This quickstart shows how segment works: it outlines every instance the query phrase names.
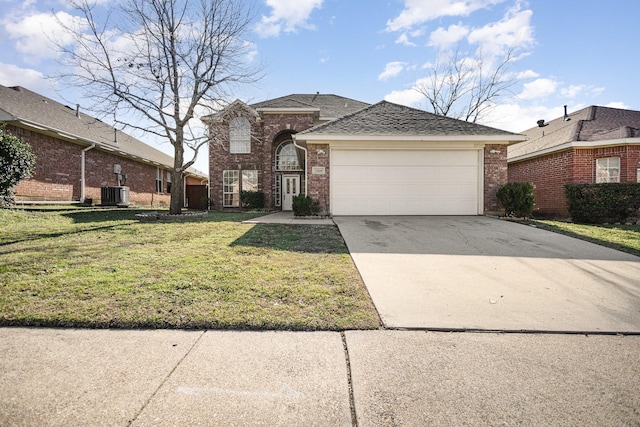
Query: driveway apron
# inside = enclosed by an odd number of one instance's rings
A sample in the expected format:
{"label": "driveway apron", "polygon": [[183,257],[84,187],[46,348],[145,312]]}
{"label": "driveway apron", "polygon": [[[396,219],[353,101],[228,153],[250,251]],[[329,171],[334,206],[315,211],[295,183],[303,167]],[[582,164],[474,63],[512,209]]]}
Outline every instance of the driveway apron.
{"label": "driveway apron", "polygon": [[581,332],[640,332],[640,258],[618,251],[530,226],[487,217],[338,217],[334,218],[386,327],[455,330],[477,329],[482,330]]}

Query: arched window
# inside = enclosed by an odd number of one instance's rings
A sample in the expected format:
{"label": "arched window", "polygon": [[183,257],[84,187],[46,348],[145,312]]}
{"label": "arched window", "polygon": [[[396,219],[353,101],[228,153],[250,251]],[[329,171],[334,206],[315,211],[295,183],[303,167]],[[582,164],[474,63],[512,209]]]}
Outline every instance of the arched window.
{"label": "arched window", "polygon": [[236,117],[231,120],[229,126],[230,153],[235,154],[251,153],[250,134],[250,123],[245,117]]}
{"label": "arched window", "polygon": [[291,140],[289,140],[282,143],[278,148],[276,154],[276,170],[281,171],[294,171],[301,170],[300,162],[298,155],[298,151]]}

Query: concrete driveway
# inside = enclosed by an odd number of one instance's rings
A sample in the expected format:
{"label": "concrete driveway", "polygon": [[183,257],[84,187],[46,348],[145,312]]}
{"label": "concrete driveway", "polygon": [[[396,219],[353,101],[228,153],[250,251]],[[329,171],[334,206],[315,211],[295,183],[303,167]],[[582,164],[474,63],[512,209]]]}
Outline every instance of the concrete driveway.
{"label": "concrete driveway", "polygon": [[335,217],[334,221],[338,226],[386,327],[395,328],[419,328],[451,330],[468,329],[521,331],[593,332],[640,332],[640,258],[573,238],[527,226],[487,217]]}

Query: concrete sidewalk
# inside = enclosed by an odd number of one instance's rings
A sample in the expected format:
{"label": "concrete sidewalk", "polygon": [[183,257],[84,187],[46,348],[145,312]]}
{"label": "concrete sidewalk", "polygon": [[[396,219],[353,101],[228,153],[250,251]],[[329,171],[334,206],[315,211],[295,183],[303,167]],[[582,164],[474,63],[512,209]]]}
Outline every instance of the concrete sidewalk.
{"label": "concrete sidewalk", "polygon": [[292,211],[281,211],[244,221],[242,223],[253,224],[285,224],[308,225],[335,225],[332,219],[328,217],[295,217]]}
{"label": "concrete sidewalk", "polygon": [[198,425],[209,426],[284,425],[349,426],[430,425],[638,425],[640,421],[640,336],[589,336],[577,335],[444,333],[408,331],[287,332],[188,331],[164,330],[76,330],[29,328],[0,328],[0,426],[68,426],[72,425],[153,426]]}

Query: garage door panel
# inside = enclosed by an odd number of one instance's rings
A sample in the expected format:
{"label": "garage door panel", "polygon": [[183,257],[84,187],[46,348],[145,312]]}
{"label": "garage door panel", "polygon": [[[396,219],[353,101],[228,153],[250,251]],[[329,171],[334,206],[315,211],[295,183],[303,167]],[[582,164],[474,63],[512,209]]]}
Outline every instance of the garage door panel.
{"label": "garage door panel", "polygon": [[415,150],[397,151],[336,150],[332,152],[331,175],[332,213],[336,215],[478,215],[479,185],[479,156],[477,150],[454,151]]}

